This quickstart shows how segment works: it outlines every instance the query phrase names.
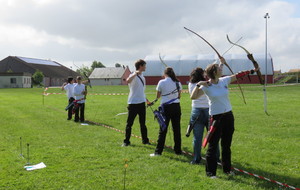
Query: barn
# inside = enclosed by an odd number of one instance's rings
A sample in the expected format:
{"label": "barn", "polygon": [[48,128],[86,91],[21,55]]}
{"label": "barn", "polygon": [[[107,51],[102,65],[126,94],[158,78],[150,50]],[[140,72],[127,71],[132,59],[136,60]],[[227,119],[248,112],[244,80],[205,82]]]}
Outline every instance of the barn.
{"label": "barn", "polygon": [[61,86],[69,76],[75,77],[80,75],[80,74],[54,61],[33,58],[29,58],[17,56],[9,56],[4,59],[0,61],[0,72],[5,73],[29,73],[32,75],[38,70],[42,72],[44,76],[43,85],[46,86]]}
{"label": "barn", "polygon": [[130,70],[129,70],[128,66],[124,67],[113,67],[99,68],[95,68],[89,77],[92,86],[105,85],[125,85],[127,84],[126,80],[130,74]]}
{"label": "barn", "polygon": [[[193,69],[197,67],[205,68],[212,63],[218,59],[217,55],[209,54],[197,54],[195,55],[167,55],[161,56],[162,60],[169,66],[173,68],[177,76],[182,84],[188,84],[190,74]],[[147,68],[144,74],[146,81],[148,85],[156,85],[162,77],[165,66],[160,61],[159,55],[147,55],[144,60],[147,62]],[[234,73],[244,70],[249,70],[254,68],[253,63],[247,58],[246,54],[228,54],[224,56],[224,57],[228,65],[230,66]],[[273,65],[273,61],[270,55],[267,58],[267,64],[265,64],[265,54],[258,54],[253,56],[258,63],[263,77],[267,74],[267,83],[273,83],[274,70]],[[239,81],[239,83],[249,84],[252,83],[259,83],[258,77],[255,74],[250,76],[250,81],[247,77]],[[231,73],[225,65],[223,72],[224,75],[230,75]]]}

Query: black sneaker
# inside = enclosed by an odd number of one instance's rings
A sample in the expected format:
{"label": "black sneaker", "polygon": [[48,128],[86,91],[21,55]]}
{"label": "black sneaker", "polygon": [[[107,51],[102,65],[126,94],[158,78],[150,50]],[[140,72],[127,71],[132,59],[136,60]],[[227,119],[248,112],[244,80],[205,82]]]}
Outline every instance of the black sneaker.
{"label": "black sneaker", "polygon": [[143,144],[147,145],[151,145],[151,143],[149,142],[143,142]]}
{"label": "black sneaker", "polygon": [[196,160],[197,161],[193,160],[190,162],[190,164],[195,165],[200,165],[201,162]]}
{"label": "black sneaker", "polygon": [[125,142],[120,146],[125,147],[130,145],[130,143],[125,143]]}

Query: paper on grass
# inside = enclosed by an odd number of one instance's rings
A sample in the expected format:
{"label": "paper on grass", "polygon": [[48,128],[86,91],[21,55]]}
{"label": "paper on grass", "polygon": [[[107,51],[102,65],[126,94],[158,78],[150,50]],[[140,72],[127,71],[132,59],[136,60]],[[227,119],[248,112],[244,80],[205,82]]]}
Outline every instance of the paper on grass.
{"label": "paper on grass", "polygon": [[124,113],[120,113],[114,116],[118,116],[128,114],[128,112],[122,112]]}
{"label": "paper on grass", "polygon": [[34,165],[24,166],[24,168],[28,171],[39,169],[45,168],[46,166],[42,161],[41,163]]}

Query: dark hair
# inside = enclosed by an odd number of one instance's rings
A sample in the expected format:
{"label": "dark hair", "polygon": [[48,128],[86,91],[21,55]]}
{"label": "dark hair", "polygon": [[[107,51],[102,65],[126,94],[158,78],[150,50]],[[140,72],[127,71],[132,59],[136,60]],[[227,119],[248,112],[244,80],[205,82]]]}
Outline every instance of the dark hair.
{"label": "dark hair", "polygon": [[193,69],[190,75],[190,82],[192,83],[196,83],[200,81],[205,81],[206,79],[204,77],[204,70],[202,68],[198,67],[194,69]]}
{"label": "dark hair", "polygon": [[171,78],[174,82],[179,82],[179,81],[174,72],[173,68],[169,67],[166,67],[165,71],[164,69],[164,74],[165,74]]}
{"label": "dark hair", "polygon": [[69,82],[67,83],[72,83],[70,82],[74,79],[71,77],[70,78],[69,77],[67,81]]}
{"label": "dark hair", "polygon": [[147,65],[146,64],[146,62],[144,60],[140,59],[135,62],[135,67],[137,71],[141,66]]}
{"label": "dark hair", "polygon": [[215,75],[217,72],[219,66],[217,65],[219,64],[211,64],[207,66],[205,70],[206,73],[209,78],[214,79],[215,79]]}

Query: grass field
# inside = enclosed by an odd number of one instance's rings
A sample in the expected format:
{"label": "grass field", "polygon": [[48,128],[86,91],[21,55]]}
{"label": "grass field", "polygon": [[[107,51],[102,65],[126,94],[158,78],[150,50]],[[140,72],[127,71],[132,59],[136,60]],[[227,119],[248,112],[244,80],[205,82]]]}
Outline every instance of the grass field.
{"label": "grass field", "polygon": [[[67,114],[64,110],[68,100],[64,94],[51,94],[44,97],[44,104],[41,87],[32,89],[0,89],[1,104],[0,109],[1,116],[0,123],[0,189],[124,189],[125,159],[127,163],[125,185],[127,189],[286,189],[276,184],[244,174],[240,173],[233,177],[226,177],[219,167],[217,173],[219,179],[212,179],[205,177],[205,165],[190,165],[191,155],[175,155],[173,150],[166,148],[161,157],[149,157],[149,154],[154,152],[156,144],[148,145],[143,145],[140,138],[131,137],[131,147],[120,147],[124,138],[124,134],[98,125],[90,125],[86,126],[66,120]],[[231,100],[235,117],[235,131],[232,146],[232,163],[234,167],[296,187],[300,188],[300,143],[300,111],[300,85],[274,87],[270,85],[267,89],[269,116],[264,115],[262,87],[243,85],[247,105],[244,105],[239,91],[235,88],[231,90]],[[90,89],[86,104],[86,119],[96,122],[106,124],[114,128],[124,131],[127,115],[116,116],[116,114],[126,112],[127,100],[127,95],[92,95],[98,93],[128,93],[128,86],[101,86]],[[182,118],[181,122],[182,136],[182,147],[184,151],[192,152],[192,137],[187,138],[184,136],[191,109],[191,101],[188,94],[184,93],[181,98]],[[156,142],[158,135],[158,124],[153,119],[153,114],[148,107],[147,112],[147,124],[150,141]],[[23,167],[27,161],[27,152],[26,143],[30,143],[30,162],[34,164],[43,162],[48,166],[42,170],[26,171]],[[147,86],[146,94],[149,100],[153,100],[155,96],[155,86]],[[132,130],[133,134],[140,136],[137,118]],[[173,145],[172,132],[168,132],[166,145]],[[49,88],[46,93],[61,93],[59,88]],[[20,155],[20,137],[22,137],[24,159]],[[202,150],[203,156],[206,150]]]}

